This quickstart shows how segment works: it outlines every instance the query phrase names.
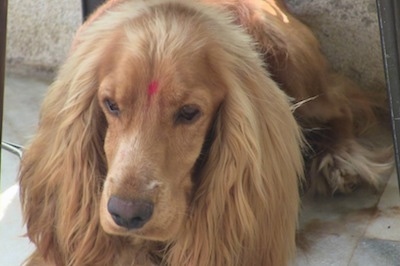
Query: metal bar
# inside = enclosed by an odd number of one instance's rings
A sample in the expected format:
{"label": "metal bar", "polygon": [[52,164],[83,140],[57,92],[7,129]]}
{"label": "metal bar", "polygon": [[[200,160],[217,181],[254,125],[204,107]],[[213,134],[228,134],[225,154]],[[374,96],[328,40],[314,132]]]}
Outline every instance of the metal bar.
{"label": "metal bar", "polygon": [[103,3],[107,0],[82,0],[82,10],[83,20],[85,21],[92,12]]}
{"label": "metal bar", "polygon": [[[0,106],[0,140],[2,140],[3,120],[3,110],[4,98],[5,78],[5,72],[6,52],[6,48],[7,18],[8,4],[8,0],[2,0],[0,8]],[[1,151],[0,153],[0,167],[1,165]],[[1,173],[0,175],[0,187],[1,185]]]}
{"label": "metal bar", "polygon": [[400,185],[400,137],[400,53],[399,55],[400,47],[400,3],[396,0],[377,0],[378,15],[381,37],[382,50],[384,65],[387,90],[391,112],[392,125],[394,148],[397,173],[398,173],[398,181]]}
{"label": "metal bar", "polygon": [[21,159],[22,158],[23,150],[23,146],[16,144],[5,141],[2,141],[1,146],[1,148],[10,152],[16,155]]}

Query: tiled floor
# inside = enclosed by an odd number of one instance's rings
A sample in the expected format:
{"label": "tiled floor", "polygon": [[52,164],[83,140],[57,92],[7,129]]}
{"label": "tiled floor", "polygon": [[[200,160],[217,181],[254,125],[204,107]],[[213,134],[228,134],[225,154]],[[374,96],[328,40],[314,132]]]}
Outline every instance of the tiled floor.
{"label": "tiled floor", "polygon": [[[16,179],[19,161],[18,157],[3,150],[1,152],[1,187],[0,210],[0,265],[9,266],[20,265],[23,261],[32,251],[33,247],[23,235],[26,231],[22,226],[22,221],[20,211],[20,206],[18,194],[19,191]],[[4,106],[3,139],[14,143],[23,144],[28,140],[30,135],[34,132],[37,121],[39,106],[43,95],[48,86],[48,82],[21,76],[7,75],[6,80],[6,84]]]}
{"label": "tiled floor", "polygon": [[[400,266],[400,199],[396,176],[393,172],[379,192],[362,188],[349,196],[338,196],[331,198],[318,198],[304,197],[299,237],[300,246],[295,265],[300,266],[348,265],[355,266]],[[19,158],[2,150],[0,215],[0,265],[10,266],[19,265],[33,249],[32,245],[22,236],[25,230],[22,226],[16,178]],[[8,75],[6,81],[4,129],[4,140],[10,141],[21,144],[25,143],[34,130],[37,122],[39,104],[46,89],[48,82],[22,76]]]}
{"label": "tiled floor", "polygon": [[301,229],[300,234],[302,243],[296,264],[300,266],[313,265],[317,266],[324,265],[381,266],[400,265],[400,200],[397,180],[397,176],[393,173],[384,187],[378,192],[366,189],[361,189],[349,196],[337,196],[333,198],[304,198],[301,216]]}

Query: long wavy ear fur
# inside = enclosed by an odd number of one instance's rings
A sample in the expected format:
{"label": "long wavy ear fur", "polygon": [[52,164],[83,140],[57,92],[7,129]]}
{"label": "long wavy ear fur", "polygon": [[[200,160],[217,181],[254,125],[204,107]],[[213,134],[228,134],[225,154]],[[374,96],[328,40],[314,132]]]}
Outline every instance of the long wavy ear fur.
{"label": "long wavy ear fur", "polygon": [[298,182],[302,175],[302,157],[301,153],[302,139],[299,128],[291,112],[287,97],[268,76],[259,59],[248,44],[240,47],[241,40],[237,39],[228,45],[222,45],[223,49],[218,52],[223,61],[219,74],[228,88],[228,94],[222,106],[215,125],[215,140],[211,147],[209,156],[200,176],[201,180],[194,198],[189,222],[170,250],[169,258],[171,265],[287,265],[295,252],[295,235],[299,203]]}
{"label": "long wavy ear fur", "polygon": [[[30,261],[34,261],[41,257],[57,265],[85,265],[92,264],[110,265],[120,241],[104,234],[99,224],[99,204],[102,182],[106,169],[102,147],[104,130],[106,125],[97,102],[97,82],[95,67],[98,63],[99,53],[94,46],[83,42],[70,57],[61,70],[56,80],[51,86],[42,106],[39,129],[35,137],[24,153],[21,164],[19,177],[21,198],[24,218],[27,225],[28,235],[37,248]],[[98,34],[100,39],[93,42],[101,42],[102,35]]]}

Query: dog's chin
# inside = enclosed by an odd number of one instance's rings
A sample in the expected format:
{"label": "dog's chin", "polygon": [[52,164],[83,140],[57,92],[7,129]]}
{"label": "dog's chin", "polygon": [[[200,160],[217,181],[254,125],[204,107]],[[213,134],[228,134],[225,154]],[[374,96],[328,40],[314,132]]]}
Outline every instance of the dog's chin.
{"label": "dog's chin", "polygon": [[177,233],[176,230],[168,230],[171,228],[165,228],[161,229],[153,226],[151,224],[147,224],[140,228],[136,229],[129,229],[121,227],[114,223],[113,219],[108,215],[101,215],[100,220],[101,226],[106,233],[110,235],[121,236],[131,238],[154,241],[165,242],[174,239],[174,237]]}

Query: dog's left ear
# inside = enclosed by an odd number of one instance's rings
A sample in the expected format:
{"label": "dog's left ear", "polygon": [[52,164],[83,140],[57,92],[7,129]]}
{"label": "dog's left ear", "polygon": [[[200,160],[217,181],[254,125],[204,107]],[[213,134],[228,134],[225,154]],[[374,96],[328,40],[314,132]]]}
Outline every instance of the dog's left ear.
{"label": "dog's left ear", "polygon": [[247,57],[231,67],[225,67],[222,77],[229,91],[218,114],[214,127],[214,140],[209,152],[208,158],[199,176],[200,181],[195,193],[189,227],[192,233],[186,235],[195,235],[191,240],[187,239],[182,243],[191,247],[187,252],[187,260],[194,265],[245,265],[249,263],[253,265],[287,265],[295,253],[295,239],[299,202],[298,182],[303,173],[302,148],[302,139],[299,127],[293,116],[288,98],[268,76],[258,59]]}

